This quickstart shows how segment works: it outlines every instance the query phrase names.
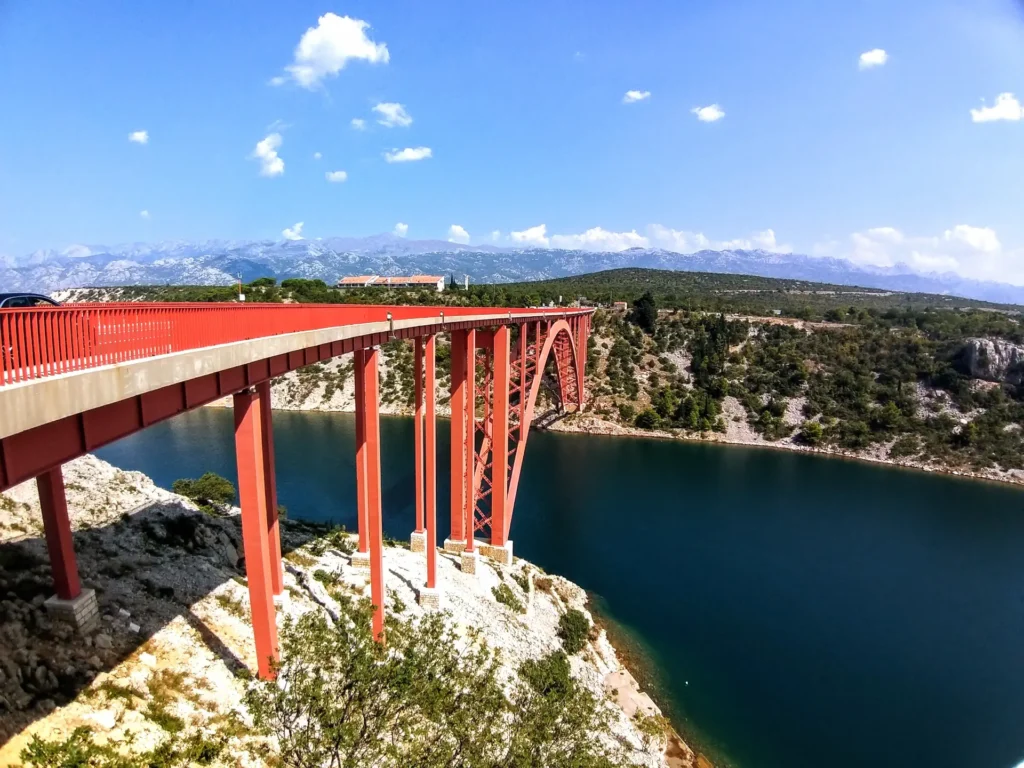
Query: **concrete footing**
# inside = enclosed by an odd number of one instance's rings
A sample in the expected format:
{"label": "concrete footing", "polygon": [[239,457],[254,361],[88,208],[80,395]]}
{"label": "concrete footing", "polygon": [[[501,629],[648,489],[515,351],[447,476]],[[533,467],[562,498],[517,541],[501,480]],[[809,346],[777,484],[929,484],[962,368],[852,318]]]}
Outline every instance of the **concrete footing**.
{"label": "concrete footing", "polygon": [[426,531],[419,532],[413,531],[410,536],[410,550],[413,552],[426,552]]}
{"label": "concrete footing", "polygon": [[477,549],[482,557],[486,557],[502,565],[511,566],[513,562],[513,544],[512,540],[507,540],[504,546],[496,546],[486,543],[477,542]]}
{"label": "concrete footing", "polygon": [[465,550],[466,544],[465,540],[454,540],[446,537],[443,546],[445,552],[453,553],[457,554],[462,552]]}
{"label": "concrete footing", "polygon": [[83,635],[88,633],[97,627],[99,620],[99,614],[95,591],[91,589],[84,589],[77,597],[67,601],[54,595],[45,601],[45,607],[52,621],[67,624]]}
{"label": "concrete footing", "polygon": [[370,569],[370,557],[369,552],[362,552],[356,551],[351,556],[351,563],[352,567]]}
{"label": "concrete footing", "polygon": [[479,567],[479,555],[476,551],[470,552],[462,551],[460,557],[460,564],[462,572],[469,574],[476,574]]}
{"label": "concrete footing", "polygon": [[417,597],[419,605],[425,608],[436,609],[440,609],[440,602],[441,594],[438,588],[433,588],[423,587],[419,589]]}

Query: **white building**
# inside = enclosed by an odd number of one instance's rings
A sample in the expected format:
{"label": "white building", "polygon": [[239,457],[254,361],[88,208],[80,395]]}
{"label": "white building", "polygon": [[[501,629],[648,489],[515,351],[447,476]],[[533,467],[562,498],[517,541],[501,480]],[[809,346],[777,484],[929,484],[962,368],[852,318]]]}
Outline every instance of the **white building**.
{"label": "white building", "polygon": [[406,276],[401,277],[391,276],[365,275],[367,276],[350,276],[341,278],[337,283],[337,287],[342,289],[379,287],[390,288],[423,288],[430,287],[441,293],[445,288],[445,281],[443,276],[430,276],[426,275]]}

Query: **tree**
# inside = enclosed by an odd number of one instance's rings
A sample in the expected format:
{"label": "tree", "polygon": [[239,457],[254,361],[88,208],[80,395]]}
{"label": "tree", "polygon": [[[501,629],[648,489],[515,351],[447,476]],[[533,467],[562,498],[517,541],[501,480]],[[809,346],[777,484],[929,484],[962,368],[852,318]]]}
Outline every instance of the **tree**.
{"label": "tree", "polygon": [[237,493],[234,485],[227,479],[212,472],[207,472],[196,480],[187,478],[175,480],[172,485],[172,491],[190,499],[201,507],[215,508],[219,506],[230,505],[235,501]]}
{"label": "tree", "polygon": [[819,422],[807,420],[803,422],[799,436],[800,440],[804,443],[810,446],[817,446],[822,442],[823,436],[823,430],[822,426]]}
{"label": "tree", "polygon": [[661,422],[657,412],[652,409],[648,408],[637,415],[633,424],[638,428],[648,430],[657,428]]}
{"label": "tree", "polygon": [[270,277],[260,277],[249,283],[249,287],[256,288],[265,288],[274,287],[278,281],[274,278]]}
{"label": "tree", "polygon": [[508,694],[498,678],[498,659],[476,633],[459,639],[443,614],[432,613],[410,623],[389,615],[386,620],[386,644],[374,642],[371,632],[372,607],[367,602],[341,599],[338,617],[330,623],[321,612],[311,612],[282,626],[278,681],[255,681],[244,698],[258,732],[274,737],[279,746],[280,764],[289,768],[352,767],[368,765],[384,768],[522,768],[545,765],[554,768],[610,768],[621,763],[618,755],[594,737],[609,727],[609,709],[572,677],[568,659],[561,651],[522,664]]}
{"label": "tree", "polygon": [[565,651],[570,654],[576,654],[584,648],[591,632],[591,625],[585,614],[579,610],[574,608],[569,610],[559,618],[558,635],[562,640]]}
{"label": "tree", "polygon": [[657,321],[657,306],[654,298],[651,292],[647,291],[638,299],[634,302],[633,307],[629,313],[627,319],[649,334],[654,334]]}

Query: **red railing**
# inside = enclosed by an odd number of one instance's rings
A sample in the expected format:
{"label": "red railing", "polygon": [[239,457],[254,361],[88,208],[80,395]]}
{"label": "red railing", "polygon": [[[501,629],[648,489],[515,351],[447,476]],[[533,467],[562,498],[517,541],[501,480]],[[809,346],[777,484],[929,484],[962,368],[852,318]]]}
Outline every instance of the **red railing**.
{"label": "red railing", "polygon": [[270,336],[356,324],[387,321],[389,313],[394,321],[413,319],[433,320],[443,312],[446,321],[471,315],[494,314],[519,316],[564,315],[565,309],[516,309],[427,306],[220,304],[119,303],[70,305],[62,307],[0,310],[0,386],[12,383],[159,355]]}

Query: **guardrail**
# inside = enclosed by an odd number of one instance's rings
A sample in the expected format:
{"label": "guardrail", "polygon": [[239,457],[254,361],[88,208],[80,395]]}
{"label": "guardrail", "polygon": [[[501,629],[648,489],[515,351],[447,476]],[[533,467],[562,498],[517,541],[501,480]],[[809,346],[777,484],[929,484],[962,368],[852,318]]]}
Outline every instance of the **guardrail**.
{"label": "guardrail", "polygon": [[491,314],[531,316],[578,314],[587,310],[482,308],[478,307],[292,304],[121,303],[113,304],[83,304],[58,307],[0,310],[0,386],[153,356],[290,333],[367,323],[415,319],[432,320],[442,315],[449,321],[470,315]]}

